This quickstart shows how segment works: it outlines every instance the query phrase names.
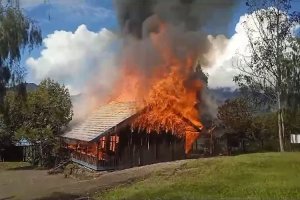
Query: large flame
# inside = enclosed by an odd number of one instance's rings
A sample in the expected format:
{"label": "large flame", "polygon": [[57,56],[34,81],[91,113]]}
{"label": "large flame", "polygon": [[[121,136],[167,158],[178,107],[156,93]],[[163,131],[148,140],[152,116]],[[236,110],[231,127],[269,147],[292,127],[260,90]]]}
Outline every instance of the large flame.
{"label": "large flame", "polygon": [[154,132],[166,131],[175,134],[179,137],[185,137],[186,144],[185,149],[188,154],[194,141],[198,138],[202,125],[199,119],[199,114],[197,94],[200,90],[202,85],[199,80],[192,80],[191,75],[193,72],[193,67],[197,59],[197,55],[191,54],[182,58],[175,53],[173,43],[169,37],[168,29],[166,25],[161,22],[160,29],[157,33],[152,33],[149,37],[152,43],[153,47],[161,56],[158,66],[151,67],[151,71],[148,70],[146,74],[139,67],[132,56],[128,56],[127,51],[131,51],[124,47],[122,66],[122,75],[119,81],[117,92],[119,92],[118,97],[113,100],[122,101],[136,101],[139,107],[145,109],[133,122],[132,127],[149,132],[156,131]]}

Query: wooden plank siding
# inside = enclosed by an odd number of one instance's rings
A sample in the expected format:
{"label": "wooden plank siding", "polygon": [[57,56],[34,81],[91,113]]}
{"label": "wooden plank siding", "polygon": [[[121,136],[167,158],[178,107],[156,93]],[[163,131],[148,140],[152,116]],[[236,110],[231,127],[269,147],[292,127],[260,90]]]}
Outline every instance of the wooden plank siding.
{"label": "wooden plank siding", "polygon": [[[76,150],[71,150],[71,155],[72,161],[85,166],[92,169],[97,170],[102,170],[123,169],[138,166],[146,165],[155,163],[162,162],[177,160],[185,158],[185,148],[184,150],[185,143],[184,139],[179,138],[169,133],[159,133],[161,134],[153,133],[145,133],[131,132],[129,128],[126,128],[115,134],[112,135],[119,136],[119,141],[116,145],[116,148],[114,152],[109,150],[110,146],[110,135],[106,137],[105,153],[106,155],[104,159],[99,159],[99,147],[100,145],[98,141],[97,145],[97,152],[95,156],[87,155],[87,152],[83,153]],[[95,143],[87,143],[87,145],[95,145]]]}
{"label": "wooden plank siding", "polygon": [[[62,135],[62,139],[65,143],[71,154],[73,161],[93,169],[99,170],[112,169],[121,169],[161,162],[183,159],[186,157],[185,150],[185,138],[179,138],[173,134],[164,131],[160,131],[148,133],[138,130],[133,131],[131,126],[132,122],[141,112],[137,107],[135,102],[111,102],[98,108],[93,114],[80,124],[68,132]],[[201,130],[196,127],[191,126],[192,122],[180,115],[179,117],[186,126],[194,128],[196,132]]]}
{"label": "wooden plank siding", "polygon": [[163,133],[165,132],[159,134],[155,133],[135,132],[131,132],[129,128],[124,129],[118,133],[120,142],[119,141],[117,155],[118,160],[117,164],[116,169],[123,169],[138,166],[146,165],[155,163],[162,162],[177,160],[185,158],[185,142],[183,138],[179,138],[176,136],[169,133]]}

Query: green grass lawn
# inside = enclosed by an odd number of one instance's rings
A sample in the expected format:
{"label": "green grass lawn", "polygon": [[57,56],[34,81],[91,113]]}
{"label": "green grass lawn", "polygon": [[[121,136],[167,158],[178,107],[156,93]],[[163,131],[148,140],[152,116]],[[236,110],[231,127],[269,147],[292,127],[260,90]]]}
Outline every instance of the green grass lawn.
{"label": "green grass lawn", "polygon": [[166,171],[160,171],[141,181],[135,182],[129,185],[120,186],[109,191],[100,194],[96,194],[95,199],[114,200],[120,199],[127,200],[187,200],[210,199],[212,200],[219,199],[227,200],[232,199],[289,199],[293,200],[300,199],[300,153],[264,153],[260,154],[252,154],[229,157],[221,157],[204,159],[192,160],[178,168]]}

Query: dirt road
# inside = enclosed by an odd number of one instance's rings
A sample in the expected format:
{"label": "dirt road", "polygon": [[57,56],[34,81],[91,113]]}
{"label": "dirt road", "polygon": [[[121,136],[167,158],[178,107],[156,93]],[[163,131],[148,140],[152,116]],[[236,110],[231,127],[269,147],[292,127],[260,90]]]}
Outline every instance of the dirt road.
{"label": "dirt road", "polygon": [[145,166],[112,172],[104,173],[97,178],[90,180],[79,180],[68,178],[64,178],[63,174],[52,175],[48,175],[46,170],[24,169],[14,169],[0,170],[0,200],[20,199],[24,200],[29,199],[53,200],[62,199],[64,200],[69,199],[75,199],[81,197],[88,196],[96,191],[100,191],[121,184],[126,184],[138,179],[142,179],[158,171],[163,171],[185,164],[186,160],[181,161],[162,163]]}

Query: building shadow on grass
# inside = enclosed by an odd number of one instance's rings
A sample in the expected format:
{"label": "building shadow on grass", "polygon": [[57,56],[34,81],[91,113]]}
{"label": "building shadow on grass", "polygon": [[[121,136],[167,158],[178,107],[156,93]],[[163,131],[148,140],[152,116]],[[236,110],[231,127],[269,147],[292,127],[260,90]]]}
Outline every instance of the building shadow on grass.
{"label": "building shadow on grass", "polygon": [[69,194],[57,192],[53,193],[49,196],[41,198],[34,199],[37,200],[93,200],[92,198],[84,196],[79,195]]}

